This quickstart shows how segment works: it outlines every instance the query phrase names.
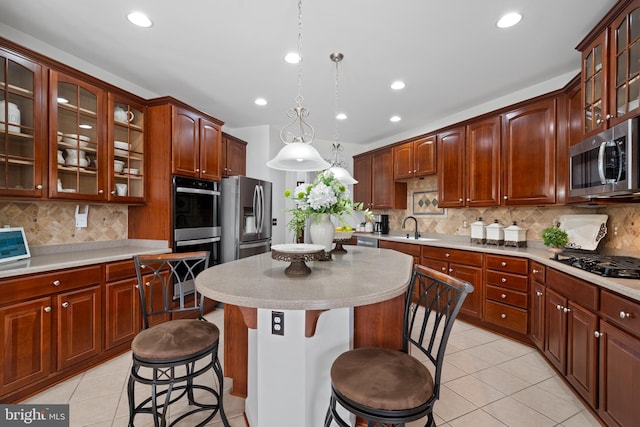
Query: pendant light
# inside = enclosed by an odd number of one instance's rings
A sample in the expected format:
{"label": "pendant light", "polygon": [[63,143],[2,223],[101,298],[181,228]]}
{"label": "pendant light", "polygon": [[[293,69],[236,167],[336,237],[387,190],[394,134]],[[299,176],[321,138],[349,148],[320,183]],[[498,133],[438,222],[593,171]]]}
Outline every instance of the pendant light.
{"label": "pendant light", "polygon": [[335,123],[334,142],[332,146],[332,150],[335,156],[330,168],[329,171],[333,173],[334,177],[344,184],[347,185],[357,184],[358,183],[344,167],[344,163],[339,158],[339,154],[342,150],[342,148],[338,141],[338,108],[339,82],[338,65],[345,56],[341,53],[330,53],[330,58],[335,64],[336,69],[335,78]]}
{"label": "pendant light", "polygon": [[268,167],[279,170],[308,172],[328,169],[331,165],[323,159],[315,148],[311,145],[314,135],[314,130],[312,126],[305,121],[309,114],[308,110],[302,106],[303,98],[301,94],[302,80],[302,66],[303,60],[301,47],[302,45],[302,0],[298,1],[298,53],[300,57],[298,64],[298,94],[295,100],[297,105],[288,111],[287,116],[293,120],[281,130],[280,137],[285,145],[280,151],[276,157],[266,163]]}

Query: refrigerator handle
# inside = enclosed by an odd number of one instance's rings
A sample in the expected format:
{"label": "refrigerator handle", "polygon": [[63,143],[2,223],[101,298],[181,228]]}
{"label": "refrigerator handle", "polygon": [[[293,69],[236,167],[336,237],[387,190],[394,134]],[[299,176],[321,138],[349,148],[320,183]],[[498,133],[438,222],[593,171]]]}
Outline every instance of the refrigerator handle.
{"label": "refrigerator handle", "polygon": [[258,185],[259,201],[258,200],[259,208],[259,212],[258,216],[259,220],[259,224],[258,229],[260,234],[264,233],[263,232],[264,218],[264,193],[262,185]]}

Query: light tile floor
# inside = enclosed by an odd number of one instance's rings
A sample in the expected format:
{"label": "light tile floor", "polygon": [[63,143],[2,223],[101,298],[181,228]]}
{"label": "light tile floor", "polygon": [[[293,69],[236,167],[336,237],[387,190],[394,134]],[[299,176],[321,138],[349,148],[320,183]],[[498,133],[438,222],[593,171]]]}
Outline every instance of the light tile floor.
{"label": "light tile floor", "polygon": [[[577,427],[601,426],[598,422],[551,368],[540,354],[532,348],[457,320],[449,340],[442,376],[441,396],[435,407],[436,422],[439,427],[542,427],[546,426]],[[130,353],[126,353],[49,389],[29,399],[24,403],[70,403],[70,426],[118,427],[126,426],[128,422],[126,382],[131,362]],[[243,414],[244,400],[227,394],[224,399],[226,412],[232,427],[246,427]],[[223,329],[223,310],[219,309],[206,317]],[[153,425],[150,418],[136,417],[136,427]],[[169,415],[176,416],[185,408],[178,402]],[[425,421],[415,421],[406,427],[422,426]],[[195,423],[192,419],[179,425],[189,427]],[[210,425],[221,426],[217,416]],[[225,390],[231,385],[226,381]]]}

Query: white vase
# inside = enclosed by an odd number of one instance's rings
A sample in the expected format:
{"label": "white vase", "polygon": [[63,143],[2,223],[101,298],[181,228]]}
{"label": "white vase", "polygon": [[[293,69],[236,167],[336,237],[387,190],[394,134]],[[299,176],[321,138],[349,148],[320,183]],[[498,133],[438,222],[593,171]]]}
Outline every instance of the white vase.
{"label": "white vase", "polygon": [[329,214],[322,214],[320,221],[316,221],[312,219],[309,228],[310,235],[312,243],[324,246],[327,253],[331,251],[332,249],[335,230],[333,223],[331,222]]}

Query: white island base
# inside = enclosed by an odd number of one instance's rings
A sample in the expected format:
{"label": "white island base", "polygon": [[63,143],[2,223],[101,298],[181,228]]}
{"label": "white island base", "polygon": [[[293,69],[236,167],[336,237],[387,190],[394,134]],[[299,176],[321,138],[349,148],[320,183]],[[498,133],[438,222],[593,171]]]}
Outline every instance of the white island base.
{"label": "white island base", "polygon": [[[257,329],[249,329],[248,394],[245,403],[245,413],[251,427],[269,427],[273,426],[290,427],[322,427],[330,397],[330,366],[338,355],[352,348],[353,336],[353,308],[345,307],[325,311],[319,316],[314,336],[305,338],[306,310],[291,310],[257,309]],[[272,334],[272,314],[275,310],[284,313],[284,336]],[[344,417],[348,420],[348,415],[345,410]]]}

